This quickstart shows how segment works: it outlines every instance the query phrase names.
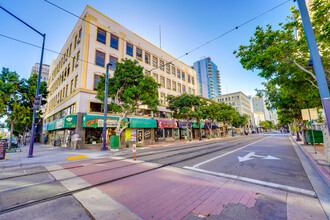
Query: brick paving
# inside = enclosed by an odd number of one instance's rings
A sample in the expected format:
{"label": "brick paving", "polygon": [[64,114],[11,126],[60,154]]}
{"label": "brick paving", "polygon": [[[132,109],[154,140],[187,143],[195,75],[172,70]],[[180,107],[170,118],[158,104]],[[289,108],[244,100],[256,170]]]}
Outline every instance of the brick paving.
{"label": "brick paving", "polygon": [[[229,204],[241,204],[250,208],[254,206],[258,197],[255,192],[244,188],[238,188],[236,184],[212,182],[162,169],[158,169],[120,180],[97,187],[111,197],[131,210],[144,219],[181,219],[185,216],[190,213],[197,215],[201,214],[205,216],[221,214],[225,206]],[[115,161],[110,159],[109,163],[93,165],[85,167],[71,168],[78,164],[83,165],[87,161],[66,164],[62,167],[69,168],[75,175],[84,175],[82,178],[93,185],[104,181],[111,180],[135,173],[151,169],[153,167],[142,164],[136,164],[125,161]],[[109,171],[104,169],[117,168]],[[107,160],[98,160],[104,162]]]}

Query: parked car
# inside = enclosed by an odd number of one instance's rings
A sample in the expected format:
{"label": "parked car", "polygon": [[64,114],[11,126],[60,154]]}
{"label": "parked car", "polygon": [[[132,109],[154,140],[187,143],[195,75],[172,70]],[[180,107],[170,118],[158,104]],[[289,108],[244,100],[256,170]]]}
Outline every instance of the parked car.
{"label": "parked car", "polygon": [[[9,147],[15,148],[16,147],[17,149],[18,145],[17,138],[12,138],[12,142],[11,146],[8,147],[11,148]],[[9,144],[9,138],[7,138],[7,144]]]}

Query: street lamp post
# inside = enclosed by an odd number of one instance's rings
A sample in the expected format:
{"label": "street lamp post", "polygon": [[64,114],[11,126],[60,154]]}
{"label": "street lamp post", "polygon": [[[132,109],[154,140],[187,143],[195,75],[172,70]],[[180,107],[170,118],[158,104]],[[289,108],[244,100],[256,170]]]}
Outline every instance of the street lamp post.
{"label": "street lamp post", "polygon": [[323,66],[321,60],[318,49],[315,37],[309,16],[306,5],[305,0],[297,0],[300,13],[304,29],[304,30],[308,44],[315,73],[323,106],[328,127],[328,131],[330,132],[330,96],[328,87],[324,72]]}
{"label": "street lamp post", "polygon": [[109,62],[106,66],[106,72],[105,83],[105,87],[104,104],[104,116],[103,133],[103,144],[101,148],[101,151],[104,151],[109,149],[106,146],[106,129],[107,113],[107,104],[108,88],[109,69],[112,64],[110,63]]}
{"label": "street lamp post", "polygon": [[[0,9],[4,10],[6,12],[27,26],[31,29],[33,30],[43,37],[43,42],[42,47],[40,64],[38,78],[38,82],[37,86],[36,97],[40,96],[39,95],[40,85],[41,73],[43,61],[44,47],[45,42],[46,34],[43,34],[25,22],[21,19],[16,16],[1,6],[0,5]],[[34,110],[33,117],[31,133],[31,140],[30,145],[28,158],[34,157],[33,156],[34,136],[35,130],[35,125],[34,121],[36,117],[36,110]]]}
{"label": "street lamp post", "polygon": [[26,126],[25,129],[25,133],[24,146],[26,146],[26,141],[28,129],[28,126]]}

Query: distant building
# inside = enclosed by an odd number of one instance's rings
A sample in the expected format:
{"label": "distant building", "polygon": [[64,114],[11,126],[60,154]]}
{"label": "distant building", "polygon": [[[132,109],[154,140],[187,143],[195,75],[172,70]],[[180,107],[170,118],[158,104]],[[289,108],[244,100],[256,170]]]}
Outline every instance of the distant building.
{"label": "distant building", "polygon": [[254,113],[263,112],[264,114],[264,120],[262,121],[269,120],[271,119],[269,110],[267,108],[265,103],[265,99],[261,97],[255,96],[252,99],[252,110]]}
{"label": "distant building", "polygon": [[[40,81],[43,82],[41,81],[46,81],[48,84],[48,78],[49,74],[50,66],[46,64],[43,64],[42,66],[41,77]],[[32,68],[30,76],[32,76],[34,73],[39,74],[40,63],[36,63]]]}
{"label": "distant building", "polygon": [[241,115],[245,114],[249,116],[251,120],[252,114],[250,99],[244,93],[240,92],[234,92],[236,93],[231,93],[218,96],[217,95],[216,101],[219,102],[223,102],[234,107]]}
{"label": "distant building", "polygon": [[215,100],[217,96],[221,95],[220,76],[220,74],[217,66],[212,62],[211,58],[205,58],[198,61],[194,62],[193,67],[196,71],[197,80],[198,86],[198,94],[203,97],[206,98]]}

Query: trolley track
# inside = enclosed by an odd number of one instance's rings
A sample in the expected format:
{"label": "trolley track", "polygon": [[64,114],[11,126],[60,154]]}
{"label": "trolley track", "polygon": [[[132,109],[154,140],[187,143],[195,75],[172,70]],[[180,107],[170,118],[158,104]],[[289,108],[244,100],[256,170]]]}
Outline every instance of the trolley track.
{"label": "trolley track", "polygon": [[[202,148],[209,145],[217,145],[217,146],[232,142],[236,142],[247,137],[237,137],[232,140],[225,139],[220,142],[216,142],[219,140],[217,140],[200,145],[201,144],[200,142],[192,145],[190,144],[184,144],[189,146],[185,147],[179,148],[175,148],[177,146],[171,146],[171,147],[164,150],[165,149],[158,149],[150,151],[146,151],[150,149],[144,149],[138,154],[139,158],[147,156],[151,156],[159,154],[172,152],[185,150],[187,149],[198,148],[198,147]],[[110,163],[122,160],[131,159],[135,158],[132,156],[124,157],[127,155],[132,155],[128,153],[120,156],[122,159],[113,160],[100,162],[91,163],[87,163],[82,165],[78,165],[73,167],[68,168],[71,169],[82,167],[85,167],[94,165]],[[0,178],[0,181],[5,180],[12,179],[20,177],[24,177],[34,175],[50,172],[47,170],[39,172],[35,172],[19,175]],[[56,171],[65,170],[65,168],[61,169],[56,169],[52,170],[52,172]],[[97,159],[112,158],[110,157],[104,157],[103,158],[99,158]],[[249,139],[245,141],[250,141],[250,137],[248,137]],[[251,137],[251,138],[255,139],[255,137]]]}
{"label": "trolley track", "polygon": [[[19,209],[49,201],[68,196],[71,196],[76,193],[107,184],[127,178],[148,172],[150,172],[164,167],[171,166],[193,159],[207,155],[215,152],[224,150],[238,145],[243,143],[237,143],[237,144],[226,146],[219,149],[219,145],[206,148],[207,151],[200,154],[189,157],[168,163],[156,165],[157,166],[151,168],[116,178],[104,181],[74,190],[46,197],[47,198],[42,198],[24,203],[15,205],[4,209],[0,211],[0,215],[9,212],[14,211]],[[125,166],[117,167],[99,171],[96,172],[102,172],[109,171],[113,170],[146,163],[150,163],[161,158],[156,158],[156,159],[140,162],[142,163],[136,163]],[[61,181],[66,180],[73,178],[81,177],[92,174],[97,173],[95,172],[89,173],[69,178],[59,180]],[[195,153],[206,149],[195,150],[191,152],[185,152],[185,154]],[[253,138],[248,140],[249,141],[258,139],[260,140],[264,138]],[[74,168],[69,168],[67,169],[58,169],[61,170],[69,170]],[[179,153],[172,156],[176,156],[183,153]],[[166,158],[170,156],[166,156],[162,158]],[[97,165],[96,163],[92,165]],[[125,160],[129,158],[125,158]]]}

